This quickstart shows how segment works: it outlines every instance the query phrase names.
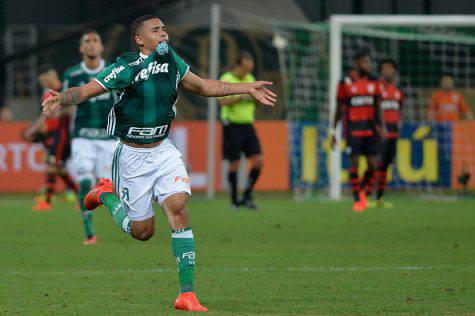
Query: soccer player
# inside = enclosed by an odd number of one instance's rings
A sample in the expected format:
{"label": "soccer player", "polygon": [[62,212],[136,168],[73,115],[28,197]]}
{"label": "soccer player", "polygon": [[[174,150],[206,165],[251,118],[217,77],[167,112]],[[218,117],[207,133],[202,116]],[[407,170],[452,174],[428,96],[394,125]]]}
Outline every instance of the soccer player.
{"label": "soccer player", "polygon": [[152,199],[160,204],[172,229],[172,249],[178,265],[179,286],[179,294],[174,304],[175,309],[194,311],[208,310],[199,303],[194,293],[195,243],[186,205],[190,193],[190,181],[179,152],[167,137],[176,114],[176,105],[179,87],[206,97],[245,94],[266,105],[273,105],[276,101],[276,95],[265,87],[272,82],[259,81],[252,83],[235,84],[201,78],[190,71],[188,66],[173,50],[168,44],[168,35],[162,21],[154,15],[148,15],[137,18],[131,25],[131,32],[140,51],[124,54],[97,76],[96,80],[81,87],[72,88],[62,93],[56,93],[43,103],[45,114],[55,112],[63,105],[74,105],[113,90],[120,90],[121,96],[111,111],[108,123],[108,132],[116,136],[121,140],[114,153],[112,173],[112,181],[102,178],[97,185],[85,198],[86,207],[92,210],[102,204],[106,206],[116,223],[126,234],[143,241],[150,239],[154,233],[154,211],[152,205]]}
{"label": "soccer player", "polygon": [[[386,208],[392,208],[393,204],[382,200],[385,191],[387,180],[387,171],[389,166],[394,160],[396,153],[397,141],[400,135],[400,127],[402,123],[402,118],[401,114],[404,96],[402,92],[396,85],[397,65],[395,61],[391,59],[385,59],[381,61],[379,66],[380,80],[382,84],[382,89],[380,103],[380,107],[383,114],[387,130],[386,137],[381,143],[379,155],[378,168],[376,172],[377,190],[375,203],[368,204],[377,207],[382,206]],[[371,194],[372,189],[371,185],[373,181],[370,181],[367,191],[367,195]]]}
{"label": "soccer player", "polygon": [[350,184],[354,198],[353,210],[356,212],[361,212],[365,210],[367,206],[367,201],[358,176],[358,171],[359,157],[362,155],[366,157],[368,166],[369,179],[373,178],[377,164],[378,144],[380,136],[384,136],[385,130],[384,123],[378,102],[381,92],[381,85],[376,78],[371,75],[371,61],[368,53],[356,53],[354,60],[354,68],[340,81],[337,91],[337,108],[333,123],[333,127],[330,131],[331,143],[333,148],[335,144],[335,130],[337,125],[344,115],[344,122],[347,144],[350,155]]}
{"label": "soccer player", "polygon": [[[54,118],[46,118],[44,114],[40,115],[23,133],[24,139],[28,141],[41,141],[46,149],[46,172],[45,176],[46,184],[46,190],[45,199],[38,199],[32,209],[36,211],[48,211],[52,209],[51,201],[55,191],[57,176],[59,175],[66,185],[67,189],[77,193],[78,190],[76,185],[68,173],[65,168],[65,164],[70,155],[70,137],[69,133],[70,119],[70,113],[63,111]],[[43,65],[39,70],[38,80],[40,85],[43,90],[42,100],[47,99],[51,94],[50,90],[58,91],[61,90],[62,85],[57,72],[52,65]]]}
{"label": "soccer player", "polygon": [[[255,101],[247,94],[220,98],[221,112],[221,118],[223,125],[223,157],[230,161],[228,177],[232,206],[235,210],[242,205],[252,209],[258,209],[253,201],[252,196],[253,187],[257,181],[264,163],[260,145],[254,126]],[[220,80],[232,83],[251,83],[256,81],[252,73],[254,66],[254,61],[251,54],[243,51],[239,53],[236,63],[232,69],[226,72],[221,76]],[[237,174],[240,161],[241,151],[250,159],[252,166],[248,178],[248,182],[242,199],[238,201],[237,186]]]}
{"label": "soccer player", "polygon": [[[78,200],[84,226],[86,238],[82,244],[91,245],[97,242],[92,223],[92,212],[86,209],[84,205],[84,199],[86,195],[92,188],[97,179],[110,176],[112,156],[118,139],[107,134],[108,115],[116,99],[113,93],[105,93],[101,95],[85,100],[77,106],[74,118],[74,127],[71,147],[73,162],[73,167],[76,173],[79,184]],[[97,75],[107,67],[106,62],[102,59],[103,45],[99,33],[92,29],[83,32],[80,38],[79,50],[82,55],[82,61],[66,70],[63,76],[63,92],[70,87],[78,87],[86,85],[95,79]]]}
{"label": "soccer player", "polygon": [[440,122],[458,121],[460,118],[472,120],[472,114],[466,104],[462,94],[459,93],[454,90],[454,80],[452,74],[447,74],[441,77],[440,88],[431,97],[428,113],[429,120]]}

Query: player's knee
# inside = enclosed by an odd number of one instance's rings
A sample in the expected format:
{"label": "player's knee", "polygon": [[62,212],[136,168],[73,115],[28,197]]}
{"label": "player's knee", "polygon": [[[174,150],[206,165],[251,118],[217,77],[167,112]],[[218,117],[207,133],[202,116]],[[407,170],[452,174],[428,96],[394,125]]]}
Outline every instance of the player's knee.
{"label": "player's knee", "polygon": [[264,160],[262,156],[258,156],[253,159],[253,167],[256,169],[262,169],[264,165]]}
{"label": "player's knee", "polygon": [[134,238],[135,238],[141,241],[146,241],[153,237],[155,230],[153,226],[147,226],[140,229],[136,229],[133,233]]}
{"label": "player's knee", "polygon": [[234,160],[236,161],[231,161],[229,168],[229,171],[233,172],[237,172],[239,168],[239,165],[240,161],[238,160]]}

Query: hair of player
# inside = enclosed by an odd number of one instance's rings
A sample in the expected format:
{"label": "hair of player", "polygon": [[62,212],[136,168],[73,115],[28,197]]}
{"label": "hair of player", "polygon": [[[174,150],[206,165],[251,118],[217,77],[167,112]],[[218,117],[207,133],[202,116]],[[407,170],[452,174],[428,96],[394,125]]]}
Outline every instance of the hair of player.
{"label": "hair of player", "polygon": [[390,58],[385,58],[387,59],[382,59],[379,63],[379,72],[381,72],[383,64],[390,64],[397,72],[398,70],[398,66],[395,60]]}
{"label": "hair of player", "polygon": [[247,51],[240,51],[236,59],[236,64],[241,66],[243,59],[255,60],[254,59],[251,53]]}
{"label": "hair of player", "polygon": [[80,39],[80,45],[82,42],[82,40],[85,35],[90,34],[94,34],[100,37],[100,36],[99,32],[95,29],[89,28],[91,29],[86,29],[81,32]]}
{"label": "hair of player", "polygon": [[144,15],[137,18],[132,22],[130,28],[132,37],[134,37],[138,34],[139,30],[145,21],[149,21],[147,20],[158,18],[156,15],[152,15],[150,14],[148,15]]}
{"label": "hair of player", "polygon": [[355,62],[363,58],[369,58],[370,56],[369,52],[367,51],[358,51],[353,57],[353,61]]}
{"label": "hair of player", "polygon": [[38,73],[39,75],[44,74],[48,72],[53,71],[57,72],[56,68],[51,64],[47,63],[42,65],[38,67]]}

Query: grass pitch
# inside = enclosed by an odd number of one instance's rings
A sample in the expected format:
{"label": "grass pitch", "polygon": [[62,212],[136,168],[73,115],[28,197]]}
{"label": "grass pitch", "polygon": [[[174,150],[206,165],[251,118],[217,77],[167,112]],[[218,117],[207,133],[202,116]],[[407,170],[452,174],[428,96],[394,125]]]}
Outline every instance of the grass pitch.
{"label": "grass pitch", "polygon": [[[214,314],[391,314],[398,313],[421,314],[475,314],[475,200],[444,202],[421,201],[410,196],[388,196],[397,206],[391,210],[378,209],[359,214],[351,212],[351,201],[336,202],[311,200],[296,203],[289,195],[258,195],[256,200],[262,209],[258,212],[247,211],[231,212],[224,197],[211,202],[194,195],[190,204],[192,224],[197,243],[196,291],[201,302]],[[142,315],[173,314],[172,303],[177,293],[177,278],[175,262],[170,249],[170,231],[162,214],[158,212],[156,236],[146,243],[130,239],[116,227],[106,210],[100,208],[93,219],[99,242],[96,246],[82,246],[83,230],[79,214],[73,204],[57,203],[51,213],[33,213],[31,196],[2,195],[0,202],[0,314],[44,315],[48,314],[107,315]]]}

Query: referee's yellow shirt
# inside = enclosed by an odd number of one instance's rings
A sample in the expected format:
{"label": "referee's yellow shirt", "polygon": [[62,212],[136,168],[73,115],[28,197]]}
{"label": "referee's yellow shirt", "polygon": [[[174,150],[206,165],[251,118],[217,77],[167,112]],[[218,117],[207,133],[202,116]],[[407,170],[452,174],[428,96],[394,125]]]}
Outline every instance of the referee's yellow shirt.
{"label": "referee's yellow shirt", "polygon": [[[242,124],[251,124],[254,122],[255,108],[255,102],[249,96],[249,99],[241,101],[232,105],[226,106],[221,106],[221,121],[227,121],[231,123]],[[248,74],[242,79],[236,76],[232,71],[228,71],[223,74],[220,78],[221,81],[232,83],[250,83],[256,81],[252,74]]]}

